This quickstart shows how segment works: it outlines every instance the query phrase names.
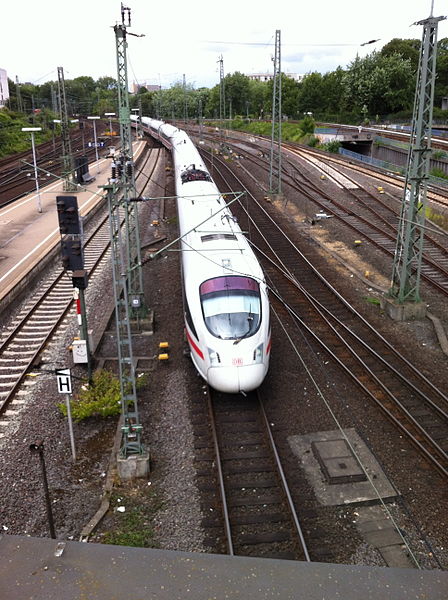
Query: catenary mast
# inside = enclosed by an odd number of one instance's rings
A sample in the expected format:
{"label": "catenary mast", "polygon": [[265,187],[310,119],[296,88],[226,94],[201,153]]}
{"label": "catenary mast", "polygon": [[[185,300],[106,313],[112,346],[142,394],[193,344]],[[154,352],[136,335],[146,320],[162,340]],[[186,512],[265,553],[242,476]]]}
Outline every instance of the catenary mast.
{"label": "catenary mast", "polygon": [[[434,93],[436,74],[437,32],[438,22],[447,17],[432,17],[432,7],[430,17],[415,24],[423,26],[423,32],[416,86],[413,116],[403,198],[402,202],[389,296],[403,309],[400,313],[402,319],[418,315],[411,307],[423,306],[420,296],[420,284],[423,249],[427,186],[429,171],[429,160],[431,152],[431,139]],[[407,304],[408,310],[404,309]]]}
{"label": "catenary mast", "polygon": [[[121,144],[121,151],[118,161],[117,170],[122,196],[122,204],[125,210],[128,283],[128,293],[132,317],[139,319],[145,316],[146,310],[143,293],[143,286],[140,238],[137,206],[135,202],[130,202],[129,199],[136,196],[135,177],[134,171],[130,112],[127,67],[127,27],[131,25],[130,9],[121,4],[121,11],[122,23],[114,26],[116,44],[118,91],[118,109]],[[127,24],[125,23],[127,15]]]}
{"label": "catenary mast", "polygon": [[281,34],[280,30],[276,30],[275,41],[274,69],[273,86],[272,117],[272,126],[270,156],[269,189],[271,194],[281,194],[281,143],[282,139],[281,120],[282,111],[281,104]]}

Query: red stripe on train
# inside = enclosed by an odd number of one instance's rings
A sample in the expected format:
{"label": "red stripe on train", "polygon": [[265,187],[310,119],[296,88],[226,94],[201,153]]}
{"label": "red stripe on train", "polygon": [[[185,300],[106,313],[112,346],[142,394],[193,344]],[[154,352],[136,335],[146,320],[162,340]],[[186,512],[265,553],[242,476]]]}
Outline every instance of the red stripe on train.
{"label": "red stripe on train", "polygon": [[202,360],[204,360],[204,356],[202,352],[195,342],[191,336],[188,331],[188,329],[186,329],[186,333],[188,341],[190,345]]}

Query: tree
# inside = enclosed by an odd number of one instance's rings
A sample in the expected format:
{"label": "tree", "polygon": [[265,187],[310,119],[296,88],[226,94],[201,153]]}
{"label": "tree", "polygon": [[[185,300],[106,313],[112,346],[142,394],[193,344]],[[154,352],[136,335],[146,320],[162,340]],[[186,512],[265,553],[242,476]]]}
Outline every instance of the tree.
{"label": "tree", "polygon": [[118,85],[117,80],[112,77],[108,76],[103,76],[98,79],[96,83],[96,87],[99,87],[100,89],[105,91],[116,92]]}
{"label": "tree", "polygon": [[250,114],[257,118],[263,118],[268,109],[267,107],[271,105],[272,99],[272,88],[269,88],[266,82],[261,82],[257,80],[250,80],[249,85],[249,114]]}
{"label": "tree", "polygon": [[[299,85],[297,81],[283,73],[281,74],[282,79],[281,81],[282,87],[282,114],[288,116],[289,118],[296,119],[297,117],[298,100],[299,92]],[[272,90],[272,84],[271,87]]]}
{"label": "tree", "polygon": [[228,117],[230,114],[230,104],[232,111],[232,115],[240,114],[241,115],[246,113],[246,102],[249,101],[249,92],[250,88],[249,84],[250,80],[247,76],[239,72],[234,72],[232,75],[228,74],[224,79],[226,107],[225,112]]}
{"label": "tree", "polygon": [[436,69],[437,73],[434,102],[435,106],[441,107],[442,102],[442,98],[448,96],[448,38],[442,38],[438,43],[437,65]]}
{"label": "tree", "polygon": [[324,74],[322,80],[322,107],[325,112],[330,113],[339,113],[341,109],[341,98],[343,94],[344,85],[343,87],[344,72],[342,68],[338,67],[335,71]]}
{"label": "tree", "polygon": [[389,57],[395,54],[399,55],[404,59],[409,59],[414,70],[416,72],[418,68],[421,42],[417,39],[404,39],[394,38],[382,48],[379,54],[384,57]]}
{"label": "tree", "polygon": [[322,112],[324,105],[322,101],[323,91],[323,78],[321,74],[317,72],[313,72],[306,75],[299,85],[297,111],[300,117],[301,117],[303,113],[309,112],[316,113]]}
{"label": "tree", "polygon": [[364,105],[366,105],[369,113],[383,115],[410,109],[413,103],[415,84],[415,75],[410,59],[404,59],[397,53],[385,56],[374,52],[364,58],[357,57],[350,65],[343,78],[343,104],[345,109],[360,114]]}

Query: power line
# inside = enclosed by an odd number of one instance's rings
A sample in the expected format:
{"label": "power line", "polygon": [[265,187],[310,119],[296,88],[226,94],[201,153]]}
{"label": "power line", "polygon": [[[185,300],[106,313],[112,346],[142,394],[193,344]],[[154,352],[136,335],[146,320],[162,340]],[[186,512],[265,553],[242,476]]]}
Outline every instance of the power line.
{"label": "power line", "polygon": [[[283,47],[287,46],[288,47],[355,47],[365,45],[367,45],[358,43],[310,43],[288,44],[282,44]],[[275,43],[269,42],[250,42],[228,41],[206,40],[201,40],[200,43],[215,44],[235,45],[250,46],[275,46]],[[378,40],[373,40],[367,43],[373,43],[373,41],[380,41]]]}

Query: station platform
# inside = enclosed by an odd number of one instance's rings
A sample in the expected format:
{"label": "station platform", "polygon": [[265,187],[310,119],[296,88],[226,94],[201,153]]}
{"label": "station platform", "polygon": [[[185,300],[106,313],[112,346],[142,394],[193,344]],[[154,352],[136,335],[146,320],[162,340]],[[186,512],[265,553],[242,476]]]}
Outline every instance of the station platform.
{"label": "station platform", "polygon": [[168,600],[186,599],[203,600],[264,600],[275,598],[279,600],[410,600],[446,600],[448,591],[448,572],[438,571],[297,562],[286,560],[263,559],[147,549],[4,535],[0,537],[0,598],[11,600],[72,600],[84,598],[90,600],[135,600],[139,599]]}
{"label": "station platform", "polygon": [[[78,199],[79,214],[84,217],[88,214],[103,200],[104,194],[100,186],[105,185],[111,173],[110,168],[111,160],[106,157],[89,164],[90,175],[96,179],[87,185],[80,185],[76,192],[63,192],[63,181],[59,180],[40,189],[40,201],[42,212],[38,211],[38,197],[36,192],[28,194],[17,201],[0,209],[0,312],[7,297],[22,284],[27,281],[27,275],[31,276],[51,250],[57,247],[60,242],[60,233],[55,199],[59,195],[75,195]],[[138,141],[133,144],[134,161],[141,153],[145,145],[145,141]]]}

